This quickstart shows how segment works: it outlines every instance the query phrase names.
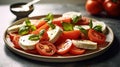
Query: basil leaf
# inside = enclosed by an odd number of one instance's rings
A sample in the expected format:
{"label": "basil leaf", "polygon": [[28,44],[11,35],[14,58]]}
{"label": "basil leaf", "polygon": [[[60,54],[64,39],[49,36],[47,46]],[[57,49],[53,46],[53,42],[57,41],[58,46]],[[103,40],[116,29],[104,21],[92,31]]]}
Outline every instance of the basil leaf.
{"label": "basil leaf", "polygon": [[53,29],[55,28],[55,26],[52,22],[52,20],[51,20],[47,22],[49,26]]}
{"label": "basil leaf", "polygon": [[98,25],[93,28],[93,29],[99,32],[102,32],[102,26],[100,25]]}
{"label": "basil leaf", "polygon": [[49,21],[49,20],[53,20],[54,17],[52,13],[49,13],[44,20]]}
{"label": "basil leaf", "polygon": [[72,18],[72,23],[74,24],[78,22],[80,17],[82,16],[80,16],[74,15]]}
{"label": "basil leaf", "polygon": [[87,35],[87,30],[81,27],[82,26],[77,26],[80,31],[86,35]]}
{"label": "basil leaf", "polygon": [[92,19],[90,19],[90,22],[89,25],[91,29],[93,26]]}
{"label": "basil leaf", "polygon": [[73,30],[73,25],[69,23],[63,22],[62,24],[63,28],[65,31],[69,31]]}
{"label": "basil leaf", "polygon": [[44,34],[45,30],[46,29],[42,29],[39,34],[41,36]]}
{"label": "basil leaf", "polygon": [[36,30],[36,26],[32,25],[30,27],[32,31]]}
{"label": "basil leaf", "polygon": [[29,27],[27,26],[24,26],[20,27],[20,28],[18,32],[20,35],[24,35],[29,33]]}
{"label": "basil leaf", "polygon": [[29,19],[27,19],[25,20],[26,26],[31,26],[31,23]]}
{"label": "basil leaf", "polygon": [[34,41],[36,41],[40,39],[39,35],[31,35],[29,38],[29,40]]}

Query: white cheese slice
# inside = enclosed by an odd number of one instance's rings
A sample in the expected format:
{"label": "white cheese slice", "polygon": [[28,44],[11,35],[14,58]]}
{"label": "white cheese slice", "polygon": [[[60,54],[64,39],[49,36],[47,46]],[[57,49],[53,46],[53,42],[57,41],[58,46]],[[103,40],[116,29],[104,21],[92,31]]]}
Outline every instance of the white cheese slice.
{"label": "white cheese slice", "polygon": [[106,24],[104,22],[100,21],[93,21],[93,27],[95,27],[97,25],[101,25],[102,27],[102,32],[105,33],[107,29],[106,28]]}
{"label": "white cheese slice", "polygon": [[72,40],[73,43],[76,47],[86,49],[91,49],[92,50],[97,49],[97,43],[95,42],[93,42],[89,40]]}
{"label": "white cheese slice", "polygon": [[48,28],[50,29],[47,31],[47,32],[49,39],[50,37],[49,41],[53,43],[55,43],[57,39],[58,39],[62,32],[62,29],[60,27],[56,26],[55,29]]}
{"label": "white cheese slice", "polygon": [[[89,25],[80,25],[81,27],[87,30],[91,28],[90,27]],[[76,25],[72,28],[75,30],[79,30],[78,25]]]}
{"label": "white cheese slice", "polygon": [[[26,25],[25,22],[25,21],[21,24],[12,26],[8,28],[7,32],[17,32],[19,29],[21,27],[25,25]],[[31,24],[34,25],[40,21],[38,20],[30,20]]]}
{"label": "white cheese slice", "polygon": [[30,35],[21,36],[19,40],[19,44],[21,48],[23,48],[25,50],[31,50],[35,48],[35,46],[39,41],[40,40],[34,41],[29,40],[29,37],[33,34],[28,34]]}

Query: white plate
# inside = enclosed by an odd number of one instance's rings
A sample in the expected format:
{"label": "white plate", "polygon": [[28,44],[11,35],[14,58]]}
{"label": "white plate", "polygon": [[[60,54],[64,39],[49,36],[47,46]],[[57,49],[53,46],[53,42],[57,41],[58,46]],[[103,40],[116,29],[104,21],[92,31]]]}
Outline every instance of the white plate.
{"label": "white plate", "polygon": [[[79,61],[89,59],[99,55],[105,52],[112,44],[114,37],[114,36],[113,32],[109,26],[107,26],[108,32],[109,33],[105,36],[107,36],[107,41],[110,43],[108,45],[101,49],[95,51],[89,52],[91,53],[86,53],[81,55],[71,56],[44,56],[38,55],[27,53],[21,50],[19,50],[13,47],[13,44],[7,36],[7,29],[4,35],[4,40],[9,49],[15,53],[24,57],[34,60],[42,61],[49,62],[68,62]],[[11,26],[20,24],[27,18],[22,18],[24,19],[21,19],[13,23]],[[35,17],[30,17],[30,19],[39,19],[45,16],[37,16]],[[60,15],[55,15],[55,17],[58,17],[62,15]]]}

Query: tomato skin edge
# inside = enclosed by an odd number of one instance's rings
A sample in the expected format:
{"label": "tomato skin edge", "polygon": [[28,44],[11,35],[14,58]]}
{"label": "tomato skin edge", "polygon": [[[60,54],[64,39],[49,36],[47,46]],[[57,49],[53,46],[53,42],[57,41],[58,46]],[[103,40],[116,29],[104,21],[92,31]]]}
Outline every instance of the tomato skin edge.
{"label": "tomato skin edge", "polygon": [[[56,53],[56,48],[53,44],[48,41],[43,41],[39,43],[37,43],[35,47],[37,51],[40,55],[47,56],[51,56]],[[42,46],[43,48],[44,45],[51,46],[52,47],[51,51],[52,49],[52,54],[51,52],[49,53],[46,52],[45,49],[43,50],[39,47]]]}
{"label": "tomato skin edge", "polygon": [[96,42],[99,44],[105,43],[106,37],[103,33],[98,32],[92,29],[89,29],[88,34],[88,36],[91,41]]}

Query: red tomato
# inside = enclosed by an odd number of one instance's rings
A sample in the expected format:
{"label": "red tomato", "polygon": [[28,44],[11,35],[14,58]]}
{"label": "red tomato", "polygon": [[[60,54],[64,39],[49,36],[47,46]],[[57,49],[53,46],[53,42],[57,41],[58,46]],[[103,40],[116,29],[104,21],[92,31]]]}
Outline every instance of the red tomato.
{"label": "red tomato", "polygon": [[92,29],[91,28],[88,32],[88,36],[90,40],[98,43],[99,44],[105,43],[106,37],[105,35],[96,31]]}
{"label": "red tomato", "polygon": [[100,14],[103,10],[102,4],[97,0],[87,0],[85,7],[88,12],[94,15],[96,15]]}
{"label": "red tomato", "polygon": [[39,34],[39,32],[43,29],[47,30],[49,27],[50,26],[46,23],[44,24],[36,30],[31,32],[31,34]]}
{"label": "red tomato", "polygon": [[15,48],[20,49],[21,49],[20,45],[19,44],[19,40],[20,36],[19,35],[15,35],[13,38],[12,42],[13,42]]}
{"label": "red tomato", "polygon": [[53,44],[48,41],[43,41],[41,42],[36,44],[36,48],[39,54],[41,55],[48,56],[53,56],[51,55],[55,54],[56,50],[56,48]]}
{"label": "red tomato", "polygon": [[62,55],[68,52],[69,52],[70,49],[72,45],[72,41],[69,39],[66,40],[66,41],[58,45],[57,46],[57,50],[58,48],[57,53]]}
{"label": "red tomato", "polygon": [[88,25],[90,20],[90,19],[86,17],[82,17],[82,19],[80,19],[77,23],[77,25]]}
{"label": "red tomato", "polygon": [[9,33],[10,40],[12,41],[14,37],[18,35],[19,34],[13,33]]}
{"label": "red tomato", "polygon": [[40,20],[39,22],[34,25],[37,27],[37,29],[46,23],[46,21],[44,20]]}
{"label": "red tomato", "polygon": [[70,52],[71,54],[78,55],[85,53],[85,49],[82,49],[75,47],[73,44],[69,52]]}
{"label": "red tomato", "polygon": [[49,38],[46,30],[40,39],[40,41],[49,41]]}
{"label": "red tomato", "polygon": [[78,39],[80,35],[81,35],[79,30],[73,30],[71,31],[64,31],[63,33],[63,37],[67,39]]}
{"label": "red tomato", "polygon": [[61,27],[62,27],[62,22],[66,22],[69,23],[73,20],[71,18],[67,17],[60,17],[53,20],[54,25],[55,24]]}
{"label": "red tomato", "polygon": [[71,31],[64,31],[60,36],[56,42],[57,44],[61,44],[60,43],[65,41],[67,39],[78,39],[81,35],[79,30],[75,30]]}
{"label": "red tomato", "polygon": [[103,3],[104,7],[105,10],[109,16],[114,17],[120,16],[120,0],[113,0],[115,1],[111,0],[105,0],[104,5]]}

